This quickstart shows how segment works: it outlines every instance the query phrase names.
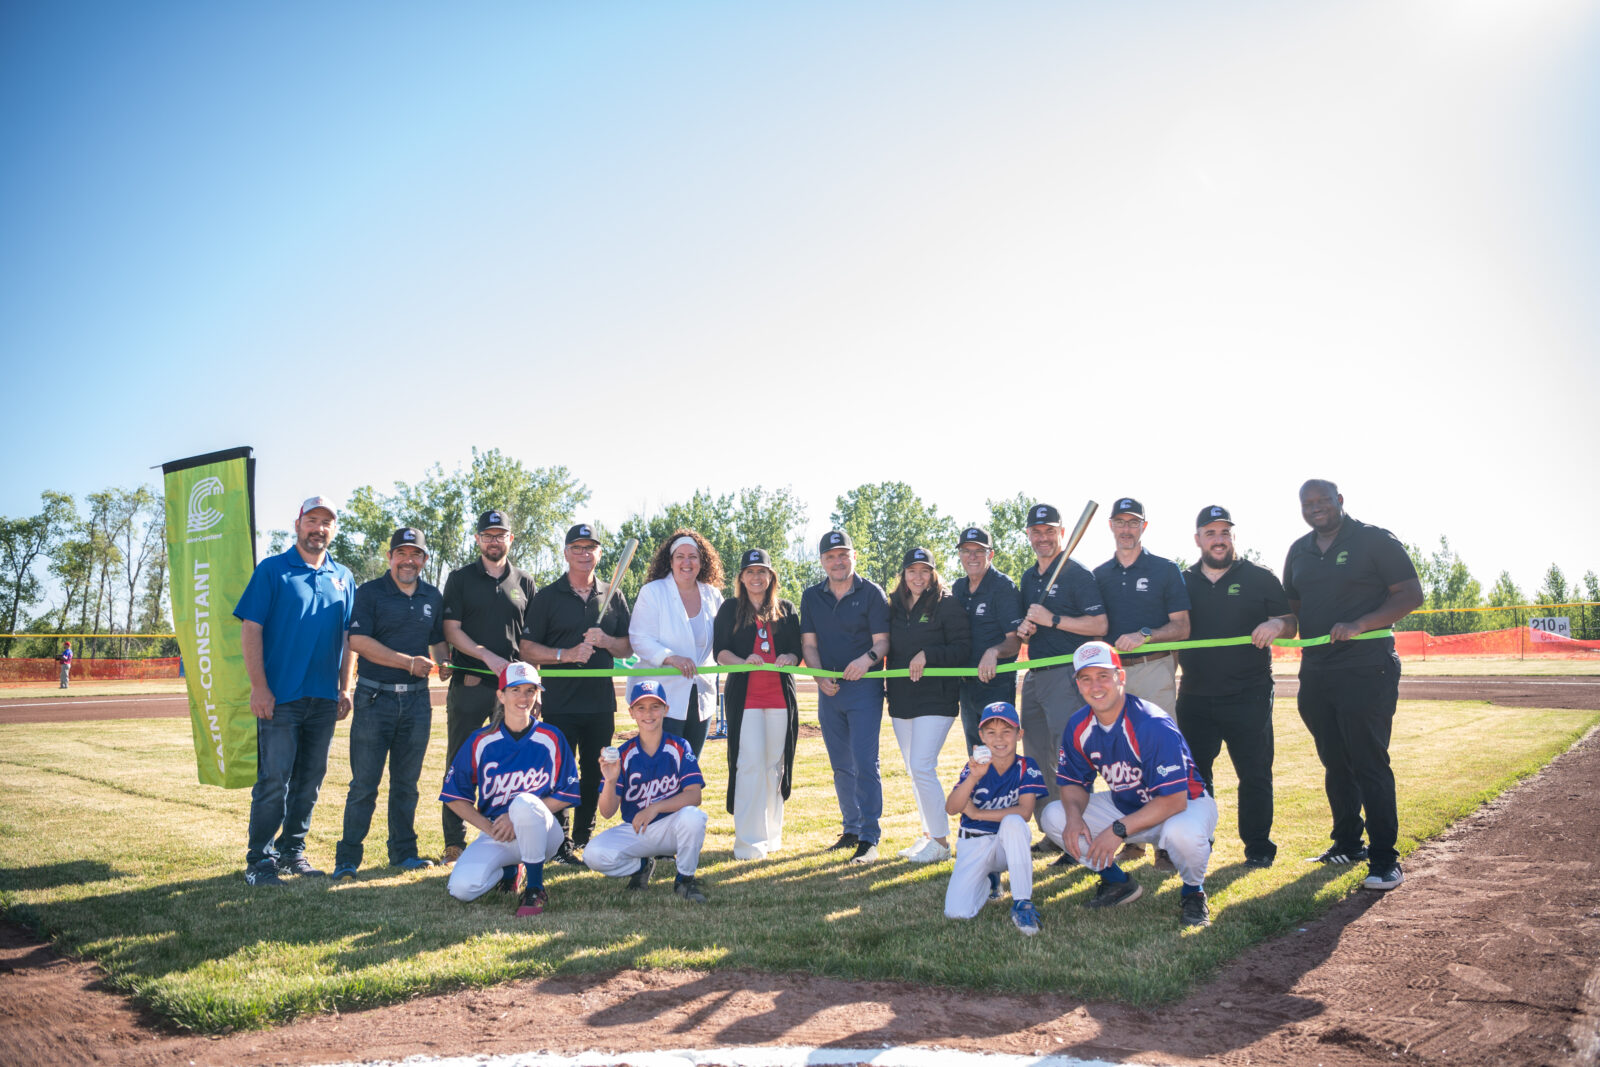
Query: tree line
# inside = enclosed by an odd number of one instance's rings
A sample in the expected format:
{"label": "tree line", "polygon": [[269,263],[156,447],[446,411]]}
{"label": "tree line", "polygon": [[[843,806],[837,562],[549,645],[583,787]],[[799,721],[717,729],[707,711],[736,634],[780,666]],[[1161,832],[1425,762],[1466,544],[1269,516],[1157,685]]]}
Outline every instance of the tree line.
{"label": "tree line", "polygon": [[[7,633],[38,633],[41,638],[0,639],[0,656],[49,656],[59,647],[52,635],[64,633],[171,633],[164,508],[161,494],[147,485],[131,489],[112,488],[86,495],[82,507],[68,494],[45,491],[37,515],[0,519],[0,623]],[[431,547],[426,579],[439,586],[449,571],[474,559],[476,515],[493,507],[506,512],[513,525],[512,561],[542,585],[563,573],[563,533],[580,520],[591,493],[565,466],[530,467],[498,450],[472,449],[470,462],[447,472],[436,462],[412,482],[397,481],[387,490],[362,485],[341,505],[339,530],[329,552],[364,582],[385,572],[388,538],[399,525],[422,529]],[[599,572],[608,581],[624,540],[637,537],[641,547],[619,584],[631,602],[637,596],[654,550],[677,528],[694,528],[714,546],[730,571],[725,594],[732,595],[737,556],[751,546],[771,551],[785,596],[798,602],[800,589],[822,577],[815,546],[805,535],[807,510],[788,488],[755,487],[719,494],[704,489],[651,515],[634,514],[614,529],[594,524],[607,553]],[[892,589],[904,551],[919,544],[943,559],[947,576],[958,576],[954,546],[959,527],[977,521],[995,538],[996,566],[1015,579],[1035,561],[1022,525],[1034,496],[1025,492],[986,501],[986,514],[955,520],[899,480],[857,485],[836,498],[829,524],[851,535],[862,575]],[[1443,536],[1435,552],[1407,545],[1423,584],[1428,609],[1507,607],[1531,602],[1504,570],[1487,592]],[[1592,569],[1574,581],[1552,563],[1532,603],[1600,602],[1600,580]],[[79,649],[80,656],[176,655],[176,641],[102,639]],[[1413,615],[1401,626],[1438,633],[1497,628],[1497,616]],[[290,529],[266,530],[264,552],[280,552],[293,540]],[[1600,612],[1588,612],[1580,626],[1600,625]]]}

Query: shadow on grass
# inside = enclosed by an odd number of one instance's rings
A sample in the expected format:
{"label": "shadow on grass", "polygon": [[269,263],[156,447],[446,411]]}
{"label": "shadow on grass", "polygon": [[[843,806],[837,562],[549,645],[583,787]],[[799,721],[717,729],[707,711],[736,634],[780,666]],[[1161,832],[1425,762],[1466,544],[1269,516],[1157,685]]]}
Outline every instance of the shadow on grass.
{"label": "shadow on grass", "polygon": [[96,860],[75,860],[29,867],[20,867],[0,870],[0,891],[48,890],[75,884],[90,884],[115,880],[125,875],[105,862]]}

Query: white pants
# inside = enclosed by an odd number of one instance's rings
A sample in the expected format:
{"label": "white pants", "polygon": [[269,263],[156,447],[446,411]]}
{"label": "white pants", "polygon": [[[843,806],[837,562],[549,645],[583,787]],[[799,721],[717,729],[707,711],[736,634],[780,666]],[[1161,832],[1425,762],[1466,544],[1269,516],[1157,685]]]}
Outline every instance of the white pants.
{"label": "white pants", "polygon": [[1010,893],[1014,901],[1031,899],[1032,879],[1031,828],[1019,815],[1009,814],[1002,819],[995,834],[961,838],[957,844],[956,857],[944,904],[944,912],[947,918],[968,919],[976,916],[989,900],[989,873],[1010,870]]}
{"label": "white pants", "polygon": [[[1218,816],[1215,801],[1208,795],[1189,800],[1185,809],[1154,826],[1128,836],[1127,843],[1152,844],[1167,851],[1185,885],[1202,885],[1208,865]],[[1090,797],[1083,819],[1092,838],[1123,817],[1107,792],[1094,792]],[[1051,802],[1045,809],[1040,820],[1041,827],[1050,838],[1082,861],[1083,843],[1074,842],[1070,846],[1062,840],[1066,825],[1066,813],[1060,802]]]}
{"label": "white pants", "polygon": [[949,832],[949,817],[945,810],[945,795],[938,776],[938,759],[946,738],[956,720],[955,716],[921,716],[908,719],[891,719],[894,731],[911,784],[923,831],[931,838],[946,838]]}
{"label": "white pants", "polygon": [[1178,661],[1175,655],[1169,654],[1158,659],[1129,661],[1125,666],[1126,678],[1126,692],[1133,694],[1148,704],[1156,706],[1168,715],[1175,718],[1177,693],[1176,676]]}
{"label": "white pants", "polygon": [[505,866],[521,863],[542,863],[553,857],[564,840],[564,831],[541,798],[530,794],[520,794],[511,800],[507,813],[517,835],[511,842],[499,842],[490,833],[482,832],[465,849],[453,868],[448,881],[448,892],[458,900],[470,901],[482,896],[499,883]]}
{"label": "white pants", "polygon": [[770,709],[745,708],[742,715],[737,756],[733,815],[735,835],[734,855],[736,859],[761,859],[781,849],[784,805],[781,787],[788,720],[787,708]]}
{"label": "white pants", "polygon": [[636,872],[642,859],[670,854],[675,856],[677,873],[691,877],[697,870],[699,853],[704,845],[708,816],[698,806],[688,806],[658,818],[638,834],[628,822],[620,823],[591,838],[581,856],[588,867],[608,877],[626,877]]}

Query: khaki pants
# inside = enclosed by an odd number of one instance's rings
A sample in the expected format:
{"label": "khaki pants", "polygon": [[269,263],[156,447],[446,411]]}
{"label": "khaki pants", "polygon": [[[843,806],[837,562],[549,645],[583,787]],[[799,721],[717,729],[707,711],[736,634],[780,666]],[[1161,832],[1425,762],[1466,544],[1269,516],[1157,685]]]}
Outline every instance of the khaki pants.
{"label": "khaki pants", "polygon": [[1175,716],[1177,699],[1176,680],[1177,657],[1170,653],[1155,659],[1134,660],[1125,662],[1126,692],[1138,697],[1146,703],[1157,707],[1170,716]]}

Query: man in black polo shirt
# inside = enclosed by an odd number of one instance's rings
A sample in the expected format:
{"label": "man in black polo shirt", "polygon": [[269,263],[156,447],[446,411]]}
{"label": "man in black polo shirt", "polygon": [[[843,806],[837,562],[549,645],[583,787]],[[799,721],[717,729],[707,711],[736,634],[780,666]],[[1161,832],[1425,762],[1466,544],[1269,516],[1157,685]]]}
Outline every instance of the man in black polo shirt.
{"label": "man in black polo shirt", "polygon": [[[486,723],[496,707],[497,675],[518,654],[517,645],[524,628],[524,615],[537,589],[531,577],[510,563],[508,555],[513,539],[508,517],[494,508],[480,515],[477,526],[478,559],[450,573],[443,589],[445,639],[453,647],[451,683],[447,693],[447,767],[452,763],[459,748],[474,731]],[[465,849],[464,823],[460,816],[444,806],[442,817],[445,847],[441,862],[452,865]]]}
{"label": "man in black polo shirt", "polygon": [[1189,598],[1181,572],[1173,561],[1153,554],[1142,546],[1142,536],[1148,525],[1142,503],[1126,496],[1115,502],[1109,524],[1116,543],[1114,556],[1093,570],[1103,601],[1108,622],[1107,640],[1120,654],[1126,676],[1126,691],[1172,715],[1176,702],[1176,655],[1170,651],[1141,654],[1137,650],[1146,643],[1183,641],[1190,635]]}
{"label": "man in black polo shirt", "polygon": [[[1394,779],[1387,751],[1397,702],[1400,665],[1393,638],[1354,640],[1360,633],[1387,628],[1423,603],[1424,596],[1416,571],[1402,543],[1389,531],[1353,520],[1344,513],[1342,496],[1332,482],[1313,478],[1300,488],[1301,512],[1312,531],[1291,545],[1284,568],[1284,589],[1303,638],[1330,637],[1330,644],[1304,648],[1300,673],[1299,712],[1316,742],[1333,819],[1332,846],[1315,861],[1342,864],[1367,859],[1369,872],[1363,887],[1383,891],[1402,884],[1403,876],[1395,847],[1398,830]],[[1370,847],[1362,848],[1363,810]]]}
{"label": "man in black polo shirt", "polygon": [[[562,733],[579,761],[580,800],[556,860],[577,864],[576,849],[584,848],[593,833],[601,783],[600,754],[613,741],[616,694],[612,678],[562,678],[563,672],[575,668],[612,669],[616,658],[632,655],[628,632],[630,613],[624,596],[619,590],[606,606],[604,617],[599,614],[606,594],[595,578],[603,550],[589,525],[580,523],[566,531],[564,555],[569,570],[536,593],[529,607],[520,644],[521,659],[539,666],[544,687],[541,718]],[[557,820],[567,827],[567,810],[561,811]]]}
{"label": "man in black polo shirt", "polygon": [[[1014,628],[1020,640],[1028,645],[1029,661],[1072,655],[1084,641],[1105,636],[1108,630],[1102,599],[1091,572],[1074,560],[1066,560],[1054,582],[1046,590],[1045,581],[1065,547],[1065,536],[1059,511],[1049,504],[1036,504],[1029,509],[1026,533],[1038,562],[1022,575],[1020,594],[1023,615]],[[1062,665],[1028,668],[1020,688],[1024,754],[1046,768],[1055,765],[1067,721],[1083,703],[1076,685],[1070,660]],[[1052,773],[1045,776],[1050,801],[1059,800],[1059,787]],[[1048,804],[1036,805],[1036,819]]]}
{"label": "man in black polo shirt", "polygon": [[968,754],[980,743],[978,731],[982,710],[990,703],[1002,701],[1016,705],[1016,673],[995,674],[997,666],[1015,662],[1021,643],[1014,628],[1022,615],[1021,597],[1012,579],[992,566],[993,552],[989,532],[976,526],[964,529],[958,543],[959,560],[967,578],[952,582],[952,595],[968,615],[971,640],[970,667],[976,668],[979,676],[961,678],[959,690],[960,708]]}
{"label": "man in black polo shirt", "polygon": [[439,590],[419,577],[428,557],[424,533],[411,527],[393,531],[388,555],[389,571],[356,589],[349,633],[351,651],[359,656],[350,743],[351,782],[345,806],[342,838],[337,846],[333,880],[353,878],[359,870],[386,760],[390,771],[387,854],[389,864],[409,871],[432,867],[432,861],[418,856],[414,822],[419,779],[431,732],[430,673],[447,652],[443,634],[443,598]]}
{"label": "man in black polo shirt", "polygon": [[1216,798],[1212,765],[1225,741],[1238,781],[1238,829],[1245,848],[1245,864],[1254,867],[1271,867],[1278,849],[1270,837],[1273,815],[1273,687],[1271,642],[1295,636],[1296,622],[1278,578],[1267,569],[1235,556],[1230,513],[1224,507],[1210,506],[1198,513],[1195,540],[1201,558],[1183,574],[1190,600],[1190,640],[1250,636],[1251,644],[1180,651],[1182,674],[1176,708],[1176,720],[1212,796]]}

